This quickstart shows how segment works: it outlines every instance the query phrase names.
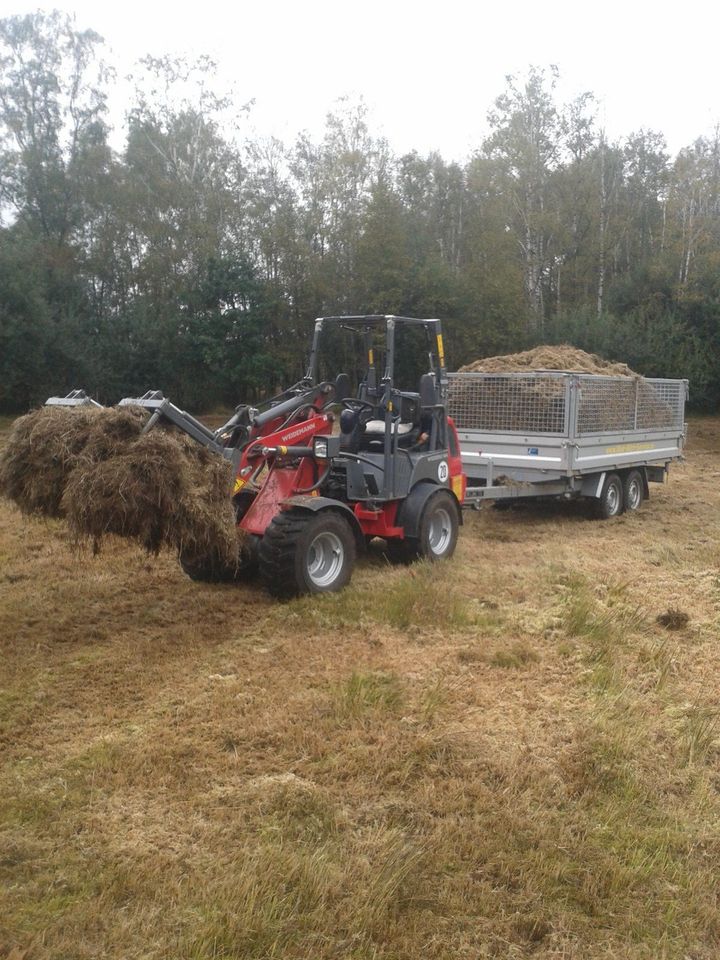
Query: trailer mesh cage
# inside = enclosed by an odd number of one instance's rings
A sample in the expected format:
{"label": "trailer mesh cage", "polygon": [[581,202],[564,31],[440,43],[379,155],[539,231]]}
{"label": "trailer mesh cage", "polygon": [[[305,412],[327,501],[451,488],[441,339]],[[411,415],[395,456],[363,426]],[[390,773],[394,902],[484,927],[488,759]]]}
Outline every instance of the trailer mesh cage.
{"label": "trailer mesh cage", "polygon": [[647,432],[683,429],[687,381],[633,377],[618,377],[545,371],[530,373],[458,373],[449,375],[449,412],[459,430],[476,430],[505,433],[535,433],[563,436],[582,436],[602,433]]}

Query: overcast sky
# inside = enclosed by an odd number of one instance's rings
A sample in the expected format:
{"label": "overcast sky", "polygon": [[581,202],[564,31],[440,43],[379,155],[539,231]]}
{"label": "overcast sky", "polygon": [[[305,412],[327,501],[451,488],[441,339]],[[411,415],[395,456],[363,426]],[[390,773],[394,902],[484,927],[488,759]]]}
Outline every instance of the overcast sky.
{"label": "overcast sky", "polygon": [[[383,133],[398,151],[438,149],[447,158],[464,159],[483,139],[489,105],[504,88],[504,75],[524,72],[529,64],[559,66],[563,99],[589,89],[600,99],[600,116],[611,138],[643,127],[663,131],[673,152],[712,130],[720,118],[718,63],[720,4],[689,1],[671,4],[608,0],[601,3],[565,2],[445,2],[295,0],[218,2],[213,0],[166,4],[152,0],[99,3],[95,0],[61,0],[51,6],[76,13],[78,27],[92,27],[105,37],[120,76],[126,74],[142,54],[209,54],[219,61],[222,84],[233,87],[238,102],[255,99],[250,121],[257,132],[291,140],[302,128],[319,135],[327,109],[343,94],[362,94],[371,110],[373,132]],[[20,0],[0,0],[2,16],[36,10],[39,4]],[[114,117],[121,118],[127,93],[120,83],[115,96]]]}

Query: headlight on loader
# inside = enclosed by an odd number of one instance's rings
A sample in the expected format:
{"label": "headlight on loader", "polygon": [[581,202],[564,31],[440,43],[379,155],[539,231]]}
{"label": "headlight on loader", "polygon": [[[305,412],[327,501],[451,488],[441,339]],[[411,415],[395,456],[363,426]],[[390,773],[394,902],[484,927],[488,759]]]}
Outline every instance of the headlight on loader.
{"label": "headlight on loader", "polygon": [[316,460],[328,460],[328,438],[321,436],[313,438],[313,454]]}

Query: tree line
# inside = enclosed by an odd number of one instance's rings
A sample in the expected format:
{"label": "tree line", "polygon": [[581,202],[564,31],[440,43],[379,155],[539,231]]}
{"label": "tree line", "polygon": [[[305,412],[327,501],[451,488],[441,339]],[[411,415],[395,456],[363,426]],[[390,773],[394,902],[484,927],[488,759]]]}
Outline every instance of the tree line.
{"label": "tree line", "polygon": [[121,149],[112,148],[107,99],[113,80],[100,37],[57,12],[0,19],[0,411],[13,412],[79,385],[107,403],[157,387],[181,404],[199,410],[260,398],[300,376],[314,317],[324,314],[376,312],[440,317],[446,322],[450,366],[485,355],[563,340],[625,362],[649,376],[689,377],[694,404],[709,410],[720,404],[720,130],[670,156],[661,133],[645,130],[611,141],[597,122],[595,99],[588,92],[566,105],[558,100],[556,69],[531,67],[524,77],[510,77],[488,112],[488,134],[465,163],[449,162],[437,153],[396,155],[384,139],[373,134],[362,102],[341,101],[328,117],[322,137],[301,136],[292,144],[242,135],[248,108],[215,94],[212,62],[146,57],[139,67]]}

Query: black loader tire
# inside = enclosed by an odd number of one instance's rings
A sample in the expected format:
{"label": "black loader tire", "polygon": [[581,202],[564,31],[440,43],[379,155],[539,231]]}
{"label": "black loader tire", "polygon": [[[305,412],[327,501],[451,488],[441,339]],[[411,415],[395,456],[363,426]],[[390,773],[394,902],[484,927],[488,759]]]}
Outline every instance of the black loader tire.
{"label": "black loader tire", "polygon": [[618,516],[624,512],[623,484],[617,473],[610,473],[606,477],[601,494],[596,503],[596,516],[600,519],[606,520]]}
{"label": "black loader tire", "polygon": [[337,512],[328,509],[315,513],[299,509],[292,509],[276,514],[260,542],[259,555],[260,575],[269,592],[277,598],[285,599],[305,594],[314,594],[339,591],[349,583],[356,556],[356,545],[354,533],[348,521]]}
{"label": "black loader tire", "polygon": [[[231,583],[250,579],[256,575],[258,568],[258,537],[247,533],[239,551],[236,564],[230,566],[213,551],[203,557],[180,552],[179,561],[183,570],[189,578],[197,582],[220,583]],[[233,504],[237,521],[240,522],[254,500],[254,495],[242,491],[233,498]]]}
{"label": "black loader tire", "polygon": [[623,494],[624,510],[631,512],[637,510],[641,505],[645,497],[645,487],[642,474],[637,470],[630,470],[625,476],[623,482]]}
{"label": "black loader tire", "polygon": [[388,555],[393,562],[408,563],[418,559],[426,559],[433,562],[451,557],[456,549],[459,529],[458,507],[454,497],[448,491],[443,489],[432,495],[426,503],[420,519],[419,532],[418,537],[407,537],[401,541],[388,540]]}
{"label": "black loader tire", "polygon": [[240,549],[237,564],[230,566],[214,552],[200,557],[180,553],[179,558],[182,569],[190,579],[198,582],[217,583],[232,583],[250,579],[256,575],[258,569],[257,548],[257,538],[250,534],[247,543]]}

